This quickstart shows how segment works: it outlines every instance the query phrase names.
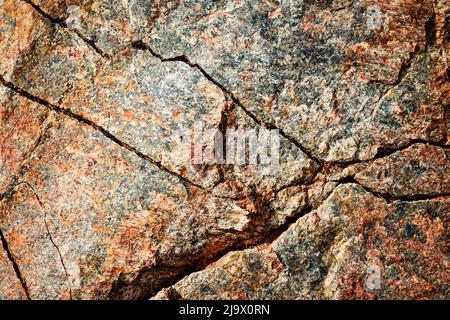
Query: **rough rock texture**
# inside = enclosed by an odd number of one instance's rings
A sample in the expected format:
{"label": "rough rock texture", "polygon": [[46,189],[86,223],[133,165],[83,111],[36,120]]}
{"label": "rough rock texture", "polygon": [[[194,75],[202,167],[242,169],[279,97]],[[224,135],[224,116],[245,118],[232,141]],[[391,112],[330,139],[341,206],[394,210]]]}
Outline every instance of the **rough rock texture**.
{"label": "rough rock texture", "polygon": [[[187,0],[165,19],[155,25],[146,40],[156,53],[167,59],[185,55],[191,63],[199,65],[225,88],[234,94],[241,104],[261,121],[278,127],[301,144],[315,156],[326,161],[340,162],[372,159],[380,148],[396,148],[416,139],[438,142],[444,138],[446,128],[441,102],[443,92],[439,86],[431,86],[437,74],[443,71],[441,51],[431,47],[435,36],[427,27],[433,28],[433,1],[282,1],[281,3],[249,0],[239,1],[211,1],[199,6]],[[386,18],[385,23],[376,30],[367,29],[365,8],[377,3]]]}
{"label": "rough rock texture", "polygon": [[440,147],[421,144],[415,144],[410,147],[402,151],[397,152],[388,157],[376,160],[367,168],[356,175],[355,178],[360,184],[378,193],[385,194],[392,197],[402,197],[427,196],[448,194],[450,190],[450,162],[447,152]]}
{"label": "rough rock texture", "polygon": [[0,292],[0,299],[5,300],[9,299],[10,300],[15,299],[13,300],[26,299],[27,297],[26,292],[22,285],[20,280],[17,276],[16,272],[13,265],[8,257],[8,253],[2,245],[2,249],[0,253],[0,285],[2,289]]}
{"label": "rough rock texture", "polygon": [[[0,0],[0,299],[445,299],[449,299],[450,129],[450,93],[449,70],[450,3],[446,0],[409,1],[368,0],[300,1],[226,0],[94,1]],[[228,129],[247,130],[278,129],[279,171],[260,163],[181,163],[172,157],[177,145],[173,138],[180,129],[196,130],[198,124],[229,137]],[[201,141],[206,151],[213,136]]]}
{"label": "rough rock texture", "polygon": [[[181,299],[207,298],[212,299],[369,299],[373,298],[390,299],[415,299],[428,298],[443,299],[449,296],[447,255],[448,217],[450,205],[445,199],[430,201],[388,203],[382,199],[376,197],[354,184],[340,185],[327,200],[316,210],[301,218],[274,242],[243,251],[230,253],[204,270],[190,275],[170,288],[159,293],[156,298],[166,298],[168,293],[174,290]],[[379,288],[371,290],[364,285],[370,274],[370,267],[377,268],[382,272],[381,284]]]}

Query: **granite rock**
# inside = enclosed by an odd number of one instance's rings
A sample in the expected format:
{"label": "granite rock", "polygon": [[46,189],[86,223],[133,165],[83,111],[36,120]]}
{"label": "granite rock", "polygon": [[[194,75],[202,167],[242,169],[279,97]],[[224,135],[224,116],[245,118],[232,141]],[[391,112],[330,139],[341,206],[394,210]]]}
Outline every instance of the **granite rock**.
{"label": "granite rock", "polygon": [[172,298],[167,292],[175,292],[179,299],[421,299],[425,298],[444,299],[450,294],[446,281],[448,266],[446,262],[447,248],[449,201],[448,197],[433,201],[401,202],[388,203],[354,184],[345,184],[338,187],[318,209],[301,218],[271,244],[265,244],[239,252],[232,252],[202,271],[191,274],[171,287],[160,292],[154,298],[163,299]]}
{"label": "granite rock", "polygon": [[[166,58],[185,56],[191,63],[199,65],[214,79],[235,96],[246,109],[251,111],[260,121],[279,128],[302,145],[317,158],[332,162],[343,162],[372,159],[382,148],[397,148],[417,139],[435,142],[443,140],[446,129],[442,104],[442,86],[433,84],[443,68],[441,50],[433,46],[436,28],[433,12],[433,1],[398,1],[394,3],[390,1],[278,1],[274,2],[248,0],[244,1],[205,1],[200,6],[189,0],[180,5],[164,19],[155,24],[145,41],[158,54]],[[370,9],[373,5],[377,7],[381,17],[378,25],[370,26]]]}
{"label": "granite rock", "polygon": [[[448,299],[448,222],[450,210],[450,162],[449,2],[445,0],[365,0],[303,1],[222,0],[96,1],[0,0],[0,299],[444,299]],[[224,158],[211,162],[211,152],[220,131]],[[243,163],[227,155],[236,139],[242,147]],[[189,133],[185,149],[178,149],[180,129]],[[269,153],[273,162],[263,162],[268,140],[272,143]],[[248,150],[253,147],[260,154],[256,157]]]}
{"label": "granite rock", "polygon": [[376,192],[387,195],[391,197],[437,196],[447,194],[450,189],[450,160],[445,149],[436,146],[420,144],[415,144],[403,151],[399,151],[387,157],[375,160],[369,167],[355,175],[355,179],[362,185]]}

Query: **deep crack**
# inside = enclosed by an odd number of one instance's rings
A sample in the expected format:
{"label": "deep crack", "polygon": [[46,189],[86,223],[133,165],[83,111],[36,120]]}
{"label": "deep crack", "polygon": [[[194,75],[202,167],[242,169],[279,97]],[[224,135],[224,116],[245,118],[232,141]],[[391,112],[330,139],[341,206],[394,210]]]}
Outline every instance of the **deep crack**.
{"label": "deep crack", "polygon": [[178,173],[174,172],[167,168],[160,162],[155,160],[144,154],[135,148],[119,139],[106,129],[90,120],[85,118],[82,116],[75,113],[69,109],[62,108],[30,93],[23,89],[6,80],[0,75],[0,83],[18,94],[51,110],[63,114],[91,127],[95,130],[103,134],[104,136],[118,145],[132,152],[141,158],[151,163],[156,166],[161,170],[166,172],[169,174],[178,178],[182,181],[192,186],[202,189],[204,189],[204,187],[195,183],[184,177]]}
{"label": "deep crack", "polygon": [[14,256],[11,251],[1,228],[0,229],[0,238],[4,249],[10,262],[11,262],[16,275],[21,284],[21,285],[24,290],[28,300],[31,300],[27,284],[24,277],[23,276],[17,263],[15,260]]}
{"label": "deep crack", "polygon": [[110,57],[109,55],[99,48],[93,40],[89,39],[80,32],[79,30],[71,28],[68,27],[65,21],[59,18],[51,16],[51,15],[46,12],[39,6],[34,3],[30,0],[22,0],[30,5],[42,16],[51,22],[51,23],[56,24],[65,29],[67,29],[73,32],[74,33],[96,52],[104,58],[109,59]]}
{"label": "deep crack", "polygon": [[44,213],[44,219],[43,219],[46,230],[48,236],[50,241],[55,248],[57,252],[62,266],[65,273],[67,284],[69,291],[70,298],[72,301],[72,290],[71,288],[69,275],[60,250],[58,245],[56,244],[50,231],[49,228],[46,218],[47,214],[44,206],[40,198],[34,188],[27,182],[20,182],[28,186],[32,192],[38,202]]}

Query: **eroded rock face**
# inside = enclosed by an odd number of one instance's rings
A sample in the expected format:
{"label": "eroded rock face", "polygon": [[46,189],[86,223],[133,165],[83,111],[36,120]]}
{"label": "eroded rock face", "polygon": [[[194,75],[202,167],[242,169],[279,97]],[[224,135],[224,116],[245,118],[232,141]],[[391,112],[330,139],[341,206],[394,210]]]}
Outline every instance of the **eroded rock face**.
{"label": "eroded rock face", "polygon": [[[323,160],[337,162],[372,159],[380,148],[398,147],[416,139],[441,142],[445,135],[445,124],[439,88],[431,85],[436,73],[443,69],[440,52],[430,48],[433,40],[431,34],[427,35],[427,25],[433,25],[433,1],[398,1],[394,4],[390,1],[283,1],[279,3],[248,0],[244,1],[205,1],[209,5],[195,6],[193,1],[186,1],[165,19],[154,26],[146,41],[157,53],[166,58],[185,55],[193,64],[198,64],[235,96],[262,121],[279,127],[302,144],[314,155]],[[384,18],[382,25],[372,28],[367,27],[367,8],[376,4]],[[427,48],[429,54],[422,54]]]}
{"label": "eroded rock face", "polygon": [[16,272],[14,269],[13,265],[7,255],[6,249],[5,251],[3,247],[0,253],[0,285],[2,289],[0,293],[0,300],[20,300],[27,299],[26,292],[17,276]]}
{"label": "eroded rock face", "polygon": [[[295,1],[226,0],[216,1],[81,1],[1,0],[0,9],[0,299],[448,299],[448,220],[450,211],[449,110],[450,85],[448,80],[449,10],[448,1]],[[182,129],[195,130],[199,124],[205,130],[220,131],[226,141],[235,132],[277,130],[278,168],[251,162],[248,149],[244,163],[227,162],[229,147],[225,142],[223,162],[179,162],[173,155],[178,143],[173,138]],[[210,148],[214,135],[201,140],[200,150]],[[186,156],[192,156],[195,141],[191,141]]]}
{"label": "eroded rock face", "polygon": [[413,299],[426,298],[443,299],[448,297],[449,291],[446,279],[448,268],[446,264],[448,223],[449,204],[448,199],[429,201],[387,203],[353,184],[338,187],[322,206],[299,220],[270,245],[265,244],[245,251],[230,253],[204,270],[190,275],[170,288],[162,291],[155,298],[166,298],[168,292],[175,291],[180,299],[389,299]]}
{"label": "eroded rock face", "polygon": [[376,192],[388,195],[394,197],[401,197],[430,195],[428,196],[447,194],[450,189],[450,165],[448,155],[445,149],[435,146],[419,144],[415,144],[405,150],[397,152],[388,157],[376,160],[366,169],[358,173],[355,178],[360,184]]}

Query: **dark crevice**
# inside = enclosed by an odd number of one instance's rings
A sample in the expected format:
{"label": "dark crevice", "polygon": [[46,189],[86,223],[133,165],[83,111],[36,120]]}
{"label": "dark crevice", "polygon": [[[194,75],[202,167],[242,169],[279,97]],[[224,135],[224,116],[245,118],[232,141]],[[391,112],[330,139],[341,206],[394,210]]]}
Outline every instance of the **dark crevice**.
{"label": "dark crevice", "polygon": [[386,202],[390,203],[395,202],[406,202],[429,201],[433,201],[440,200],[442,199],[450,196],[450,193],[445,193],[434,195],[436,194],[419,194],[403,196],[393,196],[389,194],[385,193],[381,193],[373,190],[366,186],[362,185],[359,183],[357,183],[358,185],[368,192],[371,193],[376,196],[379,197],[383,198]]}
{"label": "dark crevice", "polygon": [[[270,244],[272,243],[284,233],[295,223],[300,219],[316,209],[317,208],[315,208],[309,204],[307,204],[308,205],[295,214],[291,216],[286,218],[286,220],[281,226],[276,229],[269,231],[265,237],[255,246],[258,246],[264,244]],[[307,191],[305,194],[306,194],[307,197]],[[308,202],[308,198],[306,201]]]}
{"label": "dark crevice", "polygon": [[437,34],[436,25],[436,14],[434,13],[431,18],[427,21],[425,26],[426,34],[426,45],[428,49],[436,44],[437,37],[436,32]]}
{"label": "dark crevice", "polygon": [[182,300],[182,296],[178,293],[176,289],[172,287],[169,287],[167,290],[167,296],[168,300]]}
{"label": "dark crevice", "polygon": [[320,174],[328,171],[329,169],[329,165],[322,165],[322,166],[315,168],[315,170],[312,177],[306,180],[306,182],[304,178],[299,178],[277,189],[272,193],[277,194],[287,189],[298,186],[303,186],[301,187],[307,188],[311,186],[315,183],[317,179]]}
{"label": "dark crevice", "polygon": [[69,276],[66,266],[64,262],[63,257],[59,248],[56,244],[50,231],[46,218],[46,211],[44,206],[40,198],[34,188],[27,182],[20,182],[28,186],[32,192],[38,202],[44,213],[44,219],[43,219],[46,230],[48,236],[50,241],[56,250],[58,254],[61,264],[65,273],[67,284],[69,291],[70,298],[72,301],[72,291],[70,283]]}
{"label": "dark crevice", "polygon": [[56,24],[63,28],[71,30],[73,32],[89,46],[100,55],[104,58],[108,59],[110,58],[108,54],[104,52],[96,45],[95,41],[89,39],[85,36],[78,30],[77,29],[69,28],[64,20],[56,17],[51,16],[51,15],[46,12],[39,6],[34,3],[30,0],[22,0],[24,1],[30,5],[41,15],[45,18],[49,20],[51,23]]}
{"label": "dark crevice", "polygon": [[6,253],[9,260],[12,264],[17,277],[20,282],[22,287],[24,290],[28,300],[31,300],[27,284],[24,277],[22,275],[19,267],[13,255],[3,234],[3,232],[0,227],[0,236],[3,247]]}
{"label": "dark crevice", "polygon": [[392,196],[391,194],[379,192],[370,188],[370,187],[364,185],[359,182],[353,177],[350,176],[338,181],[338,185],[336,187],[340,185],[351,184],[355,184],[359,186],[369,193],[376,197],[381,198],[388,203],[397,202],[406,202],[427,201],[440,200],[446,197],[450,197],[450,193],[434,194],[419,194],[403,196]]}
{"label": "dark crevice", "polygon": [[225,175],[228,169],[228,165],[226,163],[227,145],[226,140],[227,142],[227,129],[230,125],[231,120],[231,116],[235,110],[235,106],[228,96],[225,96],[226,101],[224,107],[222,108],[220,121],[218,125],[218,130],[222,135],[222,141],[224,142],[222,145],[221,155],[215,154],[216,158],[223,162],[217,165],[219,174],[219,178],[218,180],[211,189],[212,190],[218,186],[226,181]]}
{"label": "dark crevice", "polygon": [[10,199],[13,195],[15,191],[14,190],[16,187],[17,186],[19,177],[17,176],[16,176],[12,178],[12,182],[9,185],[8,189],[4,193],[0,193],[0,201],[2,201],[4,199]]}
{"label": "dark crevice", "polygon": [[[114,300],[119,299],[149,299],[165,288],[169,290],[175,284],[187,276],[199,271],[216,262],[231,252],[240,251],[253,248],[265,244],[270,244],[282,234],[289,229],[291,225],[313,210],[311,206],[307,205],[290,217],[288,217],[284,223],[278,227],[265,230],[251,237],[245,237],[245,234],[229,232],[237,236],[226,248],[206,257],[187,257],[178,259],[182,263],[187,260],[188,263],[178,266],[169,266],[161,261],[157,261],[156,267],[146,268],[141,270],[137,278],[130,283],[120,278],[115,282],[109,294],[109,298]],[[248,234],[253,234],[252,230],[256,230],[258,226],[264,225],[266,219],[271,216],[271,210],[265,200],[254,191],[250,197],[256,208],[255,219],[252,221],[253,225],[248,228]],[[244,237],[238,238],[243,235]]]}
{"label": "dark crevice", "polygon": [[189,180],[177,173],[170,170],[161,164],[162,163],[153,159],[139,151],[135,148],[120,140],[107,130],[88,119],[84,118],[84,117],[73,112],[69,109],[62,108],[47,101],[39,97],[35,96],[21,88],[6,80],[0,75],[0,83],[5,86],[28,99],[44,106],[53,111],[63,114],[91,127],[95,130],[103,134],[104,136],[118,145],[132,152],[142,159],[146,160],[156,166],[161,170],[167,172],[167,173],[180,179],[181,181],[198,188],[203,189],[205,188]]}
{"label": "dark crevice", "polygon": [[444,145],[446,140],[445,136],[441,141],[437,142],[435,142],[419,139],[415,139],[411,140],[406,144],[402,146],[394,148],[390,148],[386,147],[378,149],[377,153],[373,159],[367,161],[363,161],[368,163],[373,161],[376,160],[388,157],[394,154],[395,153],[403,151],[407,149],[416,144],[426,144],[437,147],[442,148],[446,147]]}

